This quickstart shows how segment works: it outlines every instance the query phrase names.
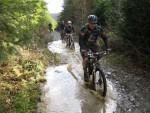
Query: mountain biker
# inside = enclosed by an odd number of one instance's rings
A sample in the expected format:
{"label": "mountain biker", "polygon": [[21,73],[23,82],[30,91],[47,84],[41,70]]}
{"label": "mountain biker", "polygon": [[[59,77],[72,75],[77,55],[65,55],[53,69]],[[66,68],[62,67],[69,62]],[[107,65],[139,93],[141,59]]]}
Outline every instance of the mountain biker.
{"label": "mountain biker", "polygon": [[53,31],[52,28],[52,24],[50,22],[48,25],[49,32]]}
{"label": "mountain biker", "polygon": [[[67,36],[68,34],[72,36],[71,34],[75,32],[74,28],[71,21],[67,21],[66,25],[65,25],[64,32],[65,32],[65,39],[67,41],[67,45],[66,46],[69,46],[69,42],[68,41],[71,40],[69,38],[72,38]],[[73,38],[73,37],[72,37]]]}
{"label": "mountain biker", "polygon": [[75,31],[71,21],[70,20],[68,21],[67,22],[64,29],[65,33],[70,34],[70,33],[74,33],[74,31]]}
{"label": "mountain biker", "polygon": [[84,81],[86,82],[90,81],[88,79],[87,71],[86,73],[86,68],[88,61],[87,55],[86,54],[88,49],[90,49],[93,51],[91,52],[96,52],[100,51],[100,47],[98,46],[97,41],[99,38],[100,36],[103,39],[105,46],[106,51],[108,48],[107,39],[108,39],[103,30],[100,25],[99,27],[97,24],[97,16],[93,15],[89,15],[88,18],[88,23],[83,26],[80,31],[79,35],[79,39],[80,51],[83,59],[82,66],[83,64],[84,76]]}

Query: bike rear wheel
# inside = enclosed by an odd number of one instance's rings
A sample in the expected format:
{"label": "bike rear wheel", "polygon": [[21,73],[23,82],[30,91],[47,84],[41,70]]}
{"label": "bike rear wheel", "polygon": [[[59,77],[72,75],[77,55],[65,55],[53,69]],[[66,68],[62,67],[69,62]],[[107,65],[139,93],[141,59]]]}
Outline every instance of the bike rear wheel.
{"label": "bike rear wheel", "polygon": [[105,76],[104,72],[100,69],[97,69],[94,73],[93,71],[92,78],[92,88],[98,92],[104,97],[106,96],[107,90],[107,85]]}

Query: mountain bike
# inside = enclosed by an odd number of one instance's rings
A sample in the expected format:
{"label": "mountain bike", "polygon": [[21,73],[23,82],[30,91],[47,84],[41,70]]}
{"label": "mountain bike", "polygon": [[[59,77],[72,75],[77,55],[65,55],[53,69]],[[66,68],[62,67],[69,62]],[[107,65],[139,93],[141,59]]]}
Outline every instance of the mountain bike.
{"label": "mountain bike", "polygon": [[75,49],[75,47],[73,38],[73,34],[71,33],[67,34],[66,35],[66,47],[69,47],[71,49]]}
{"label": "mountain bike", "polygon": [[92,89],[97,91],[98,92],[104,97],[106,96],[107,90],[107,84],[106,80],[105,75],[100,65],[99,60],[108,53],[105,52],[107,51],[103,51],[94,53],[89,49],[87,52],[88,62],[86,68],[87,66],[86,70],[84,70],[88,76],[88,78],[91,83]]}

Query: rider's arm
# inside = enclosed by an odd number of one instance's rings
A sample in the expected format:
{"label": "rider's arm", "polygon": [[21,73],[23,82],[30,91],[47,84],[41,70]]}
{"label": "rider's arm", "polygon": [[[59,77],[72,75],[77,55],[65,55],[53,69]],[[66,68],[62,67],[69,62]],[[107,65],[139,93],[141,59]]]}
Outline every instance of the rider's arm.
{"label": "rider's arm", "polygon": [[67,26],[64,26],[64,32],[67,33]]}
{"label": "rider's arm", "polygon": [[103,39],[105,46],[106,51],[108,48],[108,36],[103,32],[101,34],[101,38]]}
{"label": "rider's arm", "polygon": [[79,35],[79,44],[81,49],[84,49],[85,48],[84,37],[84,33],[80,32]]}
{"label": "rider's arm", "polygon": [[85,30],[84,29],[86,28],[82,27],[79,34],[79,44],[81,49],[86,49],[85,42]]}

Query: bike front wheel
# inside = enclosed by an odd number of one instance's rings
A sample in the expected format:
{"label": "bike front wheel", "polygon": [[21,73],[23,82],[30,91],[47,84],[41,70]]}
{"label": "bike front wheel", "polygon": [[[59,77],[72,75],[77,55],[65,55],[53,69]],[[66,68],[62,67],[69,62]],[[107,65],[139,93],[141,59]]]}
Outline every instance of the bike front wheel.
{"label": "bike front wheel", "polygon": [[67,36],[66,39],[66,47],[69,47],[70,46],[70,42],[69,38],[71,37]]}
{"label": "bike front wheel", "polygon": [[74,41],[72,40],[70,45],[70,49],[74,50],[75,48]]}
{"label": "bike front wheel", "polygon": [[97,69],[94,73],[93,71],[92,78],[92,85],[93,89],[100,93],[103,97],[105,97],[107,92],[107,85],[105,75],[103,71],[101,69]]}

